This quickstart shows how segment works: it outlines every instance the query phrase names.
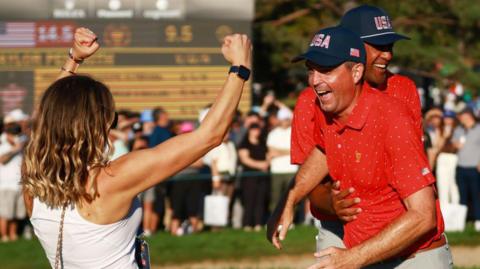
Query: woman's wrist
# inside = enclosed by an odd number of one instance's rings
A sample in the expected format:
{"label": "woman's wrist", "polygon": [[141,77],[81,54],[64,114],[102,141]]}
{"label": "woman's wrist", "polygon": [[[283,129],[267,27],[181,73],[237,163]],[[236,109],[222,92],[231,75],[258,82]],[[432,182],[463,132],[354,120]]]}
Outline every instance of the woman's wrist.
{"label": "woman's wrist", "polygon": [[82,64],[84,60],[84,58],[77,57],[75,54],[74,56],[74,52],[72,48],[70,48],[68,52],[68,54],[69,58],[78,64]]}
{"label": "woman's wrist", "polygon": [[69,57],[65,62],[63,66],[61,68],[62,71],[67,72],[73,75],[75,75],[80,64],[71,58]]}

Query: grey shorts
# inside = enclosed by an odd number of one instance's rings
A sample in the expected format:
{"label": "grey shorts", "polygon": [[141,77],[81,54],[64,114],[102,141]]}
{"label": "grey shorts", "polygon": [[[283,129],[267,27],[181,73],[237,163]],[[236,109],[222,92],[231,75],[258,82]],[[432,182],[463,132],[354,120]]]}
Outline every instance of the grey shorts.
{"label": "grey shorts", "polygon": [[316,237],[316,248],[317,252],[321,250],[326,248],[331,247],[345,248],[345,246],[342,239],[343,235],[343,224],[339,221],[327,221],[321,220],[321,227],[319,229],[318,235]]}
{"label": "grey shorts", "polygon": [[15,219],[22,219],[26,217],[26,210],[22,193],[19,189],[18,191],[12,190],[0,190],[0,217],[10,220]]}
{"label": "grey shorts", "polygon": [[437,248],[422,252],[416,253],[414,257],[405,259],[399,258],[392,259],[365,267],[369,269],[388,269],[392,268],[399,269],[415,269],[419,268],[424,269],[453,269],[453,261],[452,257],[448,243]]}

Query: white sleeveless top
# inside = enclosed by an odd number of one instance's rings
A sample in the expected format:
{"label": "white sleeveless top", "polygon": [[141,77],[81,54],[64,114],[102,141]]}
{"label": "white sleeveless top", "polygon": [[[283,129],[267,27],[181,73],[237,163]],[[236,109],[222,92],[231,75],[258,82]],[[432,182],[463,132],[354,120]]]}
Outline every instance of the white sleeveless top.
{"label": "white sleeveless top", "polygon": [[[110,224],[103,225],[95,224],[86,220],[79,214],[74,206],[66,208],[63,231],[63,244],[62,255],[64,268],[138,268],[135,261],[135,239],[142,217],[142,211],[140,202],[137,198],[132,201],[131,208],[126,216],[120,221]],[[34,199],[32,215],[30,219],[35,233],[41,244],[52,267],[54,267],[61,214],[62,208],[52,209],[36,198]]]}

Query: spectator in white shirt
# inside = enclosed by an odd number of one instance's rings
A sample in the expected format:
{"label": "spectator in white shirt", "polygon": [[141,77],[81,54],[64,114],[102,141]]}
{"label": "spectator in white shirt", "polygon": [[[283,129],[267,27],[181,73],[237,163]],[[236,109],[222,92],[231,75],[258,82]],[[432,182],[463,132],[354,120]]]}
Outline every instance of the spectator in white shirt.
{"label": "spectator in white shirt", "polygon": [[17,221],[26,217],[26,211],[20,186],[21,176],[22,153],[25,142],[25,137],[22,133],[21,125],[17,122],[13,121],[7,116],[5,120],[5,132],[2,136],[0,147],[0,232],[2,242],[17,240]]}
{"label": "spectator in white shirt", "polygon": [[287,108],[280,108],[277,113],[277,117],[279,121],[279,125],[270,132],[267,138],[268,156],[271,161],[270,170],[272,178],[271,183],[271,190],[270,209],[272,212],[280,198],[282,193],[287,189],[289,181],[293,178],[298,169],[298,165],[292,165],[290,161],[290,149],[291,127],[292,112]]}

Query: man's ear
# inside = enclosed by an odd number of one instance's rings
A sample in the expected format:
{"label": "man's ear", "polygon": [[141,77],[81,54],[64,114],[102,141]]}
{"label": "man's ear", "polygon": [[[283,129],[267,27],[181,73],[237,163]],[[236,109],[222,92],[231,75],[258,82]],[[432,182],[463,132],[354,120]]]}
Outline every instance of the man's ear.
{"label": "man's ear", "polygon": [[354,81],[355,84],[357,84],[362,80],[364,73],[365,68],[364,64],[358,63],[356,63],[352,68],[352,77]]}

